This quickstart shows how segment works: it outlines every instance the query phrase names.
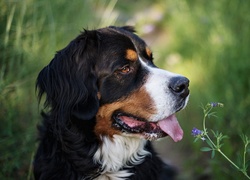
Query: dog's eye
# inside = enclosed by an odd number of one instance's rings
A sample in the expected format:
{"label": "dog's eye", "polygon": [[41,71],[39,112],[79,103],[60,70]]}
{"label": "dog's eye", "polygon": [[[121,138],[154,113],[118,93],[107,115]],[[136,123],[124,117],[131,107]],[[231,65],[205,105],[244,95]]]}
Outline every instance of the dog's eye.
{"label": "dog's eye", "polygon": [[129,65],[126,65],[119,69],[120,72],[124,74],[125,74],[129,73],[131,69]]}

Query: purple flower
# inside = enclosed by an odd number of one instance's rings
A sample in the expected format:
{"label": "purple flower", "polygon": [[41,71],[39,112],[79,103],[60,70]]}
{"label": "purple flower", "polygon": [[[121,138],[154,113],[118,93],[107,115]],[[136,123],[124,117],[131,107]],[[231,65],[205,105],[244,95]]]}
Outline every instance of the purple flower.
{"label": "purple flower", "polygon": [[196,137],[202,134],[202,131],[196,128],[194,128],[193,127],[192,132],[191,134],[195,137]]}
{"label": "purple flower", "polygon": [[202,140],[203,141],[207,140],[206,139],[204,136],[204,132],[203,131],[198,129],[194,127],[192,130],[192,133],[191,134],[195,137]]}

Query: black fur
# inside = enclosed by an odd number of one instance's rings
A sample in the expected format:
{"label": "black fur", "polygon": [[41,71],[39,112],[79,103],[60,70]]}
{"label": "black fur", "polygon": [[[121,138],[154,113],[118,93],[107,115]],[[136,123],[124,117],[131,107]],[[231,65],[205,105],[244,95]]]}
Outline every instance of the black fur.
{"label": "black fur", "polygon": [[[121,28],[115,27],[111,27],[100,30],[84,31],[65,48],[57,52],[51,63],[41,71],[37,79],[38,97],[40,101],[44,93],[46,94],[45,107],[45,112],[42,113],[43,119],[42,125],[39,126],[39,146],[34,161],[34,173],[35,179],[45,180],[52,179],[93,179],[98,176],[101,166],[93,161],[93,157],[100,143],[93,130],[96,122],[95,116],[100,105],[112,102],[124,96],[138,87],[143,77],[147,72],[142,70],[137,64],[137,74],[132,74],[127,77],[126,81],[118,81],[113,77],[109,76],[110,71],[114,74],[116,68],[123,65],[123,54],[117,54],[122,48],[127,47],[134,48],[130,39],[135,37],[137,44],[144,43],[140,38],[133,34],[134,31],[132,27],[125,27]],[[164,164],[157,156],[149,141],[146,147],[151,153],[151,156],[147,156],[142,164],[136,165],[131,165],[130,171],[135,172],[129,179],[153,179],[172,179],[175,173],[172,168]],[[103,93],[100,102],[97,96],[98,91]],[[123,87],[117,93],[117,86]],[[112,61],[116,57],[120,61]],[[153,64],[152,62],[147,62]]]}

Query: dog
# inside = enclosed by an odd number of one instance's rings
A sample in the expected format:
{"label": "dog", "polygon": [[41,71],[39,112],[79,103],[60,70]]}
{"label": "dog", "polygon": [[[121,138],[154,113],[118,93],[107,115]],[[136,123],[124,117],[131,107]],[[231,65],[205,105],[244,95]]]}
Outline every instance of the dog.
{"label": "dog", "polygon": [[175,169],[163,162],[153,148],[151,141],[169,136],[176,142],[182,140],[183,132],[174,114],[186,106],[189,98],[189,81],[186,77],[160,69],[154,64],[152,52],[145,42],[137,35],[133,27],[129,26],[117,27],[111,26],[95,30],[85,30],[63,49],[58,51],[50,63],[42,69],[38,76],[36,85],[38,100],[44,99],[44,109],[41,113],[44,121],[38,126],[39,134],[39,145],[34,158],[33,166],[35,179],[44,180],[52,179],[81,180],[104,180],[108,179],[115,180],[125,179],[138,180],[174,179],[176,173]]}

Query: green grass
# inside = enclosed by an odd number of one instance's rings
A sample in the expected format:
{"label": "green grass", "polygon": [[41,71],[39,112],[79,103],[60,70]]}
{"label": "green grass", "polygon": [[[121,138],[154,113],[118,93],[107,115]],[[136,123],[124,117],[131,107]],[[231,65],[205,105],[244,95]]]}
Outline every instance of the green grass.
{"label": "green grass", "polygon": [[[212,101],[218,101],[224,103],[225,107],[218,112],[218,119],[208,120],[208,125],[210,129],[218,130],[229,136],[231,140],[226,140],[222,149],[230,157],[237,161],[237,155],[242,144],[239,134],[244,133],[249,137],[250,115],[250,96],[249,92],[250,86],[249,74],[250,66],[250,16],[248,12],[250,8],[250,1],[236,0],[204,1],[198,0],[190,0],[178,1],[170,0],[148,1],[141,3],[130,0],[126,1],[107,0],[103,1],[51,1],[47,0],[41,1],[36,0],[8,1],[0,0],[0,82],[0,173],[0,179],[33,179],[30,173],[32,159],[36,146],[36,126],[40,119],[38,106],[34,88],[35,81],[38,73],[53,57],[55,52],[62,48],[84,28],[97,28],[112,24],[123,25],[127,22],[135,22],[139,34],[143,35],[143,26],[151,23],[157,28],[157,33],[150,35],[146,34],[145,37],[160,38],[152,47],[155,53],[155,61],[160,67],[183,74],[191,80],[190,88],[191,94],[189,106],[179,115],[180,122],[185,132],[184,141],[173,145],[173,149],[184,155],[182,160],[183,170],[180,179],[188,179],[208,174],[213,179],[241,179],[240,173],[234,171],[226,161],[218,155],[211,161],[209,153],[200,153],[201,142],[193,145],[193,139],[190,134],[193,127],[199,127],[203,115],[200,105]],[[148,10],[153,10],[161,13],[162,17],[161,21],[154,20]]]}
{"label": "green grass", "polygon": [[96,4],[89,1],[84,2],[80,1],[73,1],[69,3],[65,3],[57,1],[39,1],[25,0],[23,1],[1,1],[1,15],[0,36],[1,40],[0,45],[1,50],[0,59],[0,118],[1,122],[0,133],[1,140],[0,141],[0,179],[29,179],[33,177],[30,173],[32,160],[36,146],[36,141],[37,133],[36,126],[39,121],[39,110],[35,93],[35,81],[39,70],[51,60],[55,52],[63,47],[81,31],[83,27],[95,26],[95,16],[92,12],[94,8],[98,9],[102,4]]}

